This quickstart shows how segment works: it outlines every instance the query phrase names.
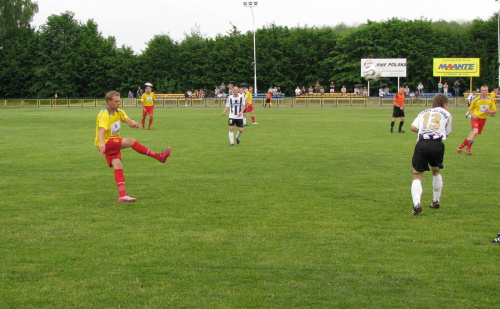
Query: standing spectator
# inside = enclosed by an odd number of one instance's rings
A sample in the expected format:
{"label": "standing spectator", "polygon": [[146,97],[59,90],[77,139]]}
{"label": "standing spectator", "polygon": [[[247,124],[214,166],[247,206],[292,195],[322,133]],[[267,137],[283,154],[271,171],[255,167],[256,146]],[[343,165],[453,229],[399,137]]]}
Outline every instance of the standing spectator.
{"label": "standing spectator", "polygon": [[144,90],[140,88],[142,87],[138,87],[137,91],[136,92],[137,98],[139,99],[141,98],[143,93],[144,93]]}
{"label": "standing spectator", "polygon": [[388,86],[385,86],[384,91],[384,95],[389,95],[390,94],[390,90],[389,90]]}
{"label": "standing spectator", "polygon": [[101,110],[97,116],[96,129],[95,145],[98,149],[100,154],[104,154],[108,166],[114,168],[114,174],[119,193],[118,202],[135,202],[137,199],[128,196],[125,190],[125,180],[123,172],[123,166],[121,160],[121,149],[132,147],[138,153],[152,157],[164,164],[171,152],[170,146],[166,150],[158,154],[152,151],[135,140],[131,138],[121,138],[120,133],[121,123],[124,122],[133,128],[139,128],[139,124],[128,117],[124,110],[119,109],[120,105],[120,94],[115,91],[111,91],[106,94],[105,98],[107,106]]}
{"label": "standing spectator", "polygon": [[334,93],[335,91],[335,83],[333,80],[330,85],[330,93]]}
{"label": "standing spectator", "polygon": [[303,95],[307,93],[305,86],[302,86],[301,93]]}
{"label": "standing spectator", "polygon": [[398,93],[394,96],[393,105],[393,116],[391,124],[390,133],[393,133],[393,130],[396,119],[399,118],[401,119],[399,126],[398,133],[406,133],[402,129],[405,119],[404,103],[405,99],[404,88],[400,87]]}
{"label": "standing spectator", "polygon": [[232,95],[233,94],[233,90],[234,86],[233,83],[230,82],[228,86],[229,91],[229,95]]}
{"label": "standing spectator", "polygon": [[442,93],[443,91],[443,85],[441,81],[441,79],[438,83],[438,93]]}
{"label": "standing spectator", "polygon": [[341,89],[342,96],[347,96],[347,90],[344,84]]}
{"label": "standing spectator", "polygon": [[423,94],[424,92],[424,84],[423,86],[422,82],[420,82],[417,87],[418,94]]}
{"label": "standing spectator", "polygon": [[489,97],[488,86],[481,86],[481,95],[475,99],[471,104],[468,109],[471,116],[471,121],[472,129],[469,135],[457,149],[457,153],[461,154],[461,149],[467,146],[465,153],[471,156],[471,148],[473,144],[474,140],[476,136],[481,134],[485,124],[488,115],[493,115],[497,113],[497,108],[494,101]]}
{"label": "standing spectator", "polygon": [[318,80],[315,85],[315,92],[318,93],[320,92],[320,88],[321,86]]}
{"label": "standing spectator", "polygon": [[243,114],[245,107],[245,97],[239,93],[238,86],[232,86],[233,94],[228,97],[225,108],[221,116],[225,116],[228,109],[229,109],[229,118],[228,122],[229,128],[229,134],[230,146],[234,146],[234,126],[238,126],[238,132],[236,138],[237,144],[240,144],[240,137],[243,132]]}
{"label": "standing spectator", "polygon": [[324,87],[322,85],[320,88],[320,94],[323,96],[325,93]]}
{"label": "standing spectator", "polygon": [[295,94],[296,96],[300,96],[302,93],[302,92],[299,86],[297,86],[297,88],[295,90]]}
{"label": "standing spectator", "polygon": [[223,81],[219,87],[220,92],[226,92],[226,86]]}
{"label": "standing spectator", "polygon": [[189,106],[189,100],[192,94],[190,89],[189,89],[185,92],[184,96],[185,94],[185,106]]}
{"label": "standing spectator", "polygon": [[129,100],[130,99],[133,98],[133,94],[131,90],[129,90],[128,95]]}
{"label": "standing spectator", "polygon": [[308,90],[308,94],[311,95],[313,95],[313,88],[311,85]]}
{"label": "standing spectator", "polygon": [[458,97],[459,96],[460,88],[460,84],[458,80],[456,80],[456,82],[454,84],[455,97]]}
{"label": "standing spectator", "polygon": [[[433,101],[433,105],[432,109],[427,109],[418,114],[411,126],[411,131],[418,133],[417,144],[415,147],[412,162],[413,181],[411,187],[411,192],[413,203],[413,210],[412,215],[417,215],[422,211],[421,202],[421,198],[423,190],[422,185],[423,172],[431,170],[433,178],[433,198],[430,207],[436,209],[440,207],[440,200],[443,184],[443,180],[439,170],[444,168],[443,162],[445,146],[442,141],[446,139],[452,129],[452,115],[447,111],[449,101],[447,96],[443,95],[436,95]],[[429,119],[432,119],[432,125],[429,125]]]}
{"label": "standing spectator", "polygon": [[449,86],[447,82],[445,82],[443,86],[444,92],[446,95],[448,92]]}
{"label": "standing spectator", "polygon": [[379,88],[379,97],[384,97],[385,93],[383,88]]}
{"label": "standing spectator", "polygon": [[404,91],[406,96],[409,96],[410,92],[410,89],[408,85],[406,85],[404,89],[406,91]]}
{"label": "standing spectator", "polygon": [[155,100],[155,96],[153,92],[152,94],[152,86],[154,86],[150,83],[146,83],[146,92],[142,94],[141,99],[143,111],[142,112],[142,129],[146,128],[145,127],[145,120],[147,115],[149,114],[149,119],[148,130],[151,130],[151,126],[153,121],[154,108]]}

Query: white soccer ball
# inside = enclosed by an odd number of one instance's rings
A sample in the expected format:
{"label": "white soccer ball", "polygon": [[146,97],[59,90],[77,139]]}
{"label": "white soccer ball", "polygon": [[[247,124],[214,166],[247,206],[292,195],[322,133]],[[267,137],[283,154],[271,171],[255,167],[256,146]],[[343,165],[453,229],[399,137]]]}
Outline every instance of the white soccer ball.
{"label": "white soccer ball", "polygon": [[375,66],[371,66],[369,67],[364,69],[362,76],[365,80],[370,81],[376,81],[380,79],[382,71]]}

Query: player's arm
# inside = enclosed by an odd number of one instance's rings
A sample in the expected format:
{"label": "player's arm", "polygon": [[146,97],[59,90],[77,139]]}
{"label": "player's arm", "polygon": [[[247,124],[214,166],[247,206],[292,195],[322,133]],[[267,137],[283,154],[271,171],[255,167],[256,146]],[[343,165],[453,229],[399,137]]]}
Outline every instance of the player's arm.
{"label": "player's arm", "polygon": [[134,128],[139,128],[139,123],[129,118],[125,118],[124,122],[128,124],[129,126],[133,128],[136,127]]}
{"label": "player's arm", "polygon": [[419,130],[416,126],[412,125],[411,128],[412,131],[416,133],[418,133]]}
{"label": "player's arm", "polygon": [[227,111],[227,110],[230,108],[226,106],[224,110],[223,111],[222,116],[225,116]]}
{"label": "player's arm", "polygon": [[101,127],[99,127],[98,138],[99,136],[99,152],[100,154],[104,154],[105,152],[105,128]]}

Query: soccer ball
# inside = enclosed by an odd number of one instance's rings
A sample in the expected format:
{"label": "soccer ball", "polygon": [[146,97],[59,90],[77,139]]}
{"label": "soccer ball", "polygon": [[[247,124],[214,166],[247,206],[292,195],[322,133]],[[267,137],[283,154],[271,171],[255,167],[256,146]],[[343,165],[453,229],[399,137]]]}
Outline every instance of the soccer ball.
{"label": "soccer ball", "polygon": [[363,77],[368,81],[376,81],[380,79],[381,75],[382,72],[375,66],[371,66],[367,68],[363,71]]}

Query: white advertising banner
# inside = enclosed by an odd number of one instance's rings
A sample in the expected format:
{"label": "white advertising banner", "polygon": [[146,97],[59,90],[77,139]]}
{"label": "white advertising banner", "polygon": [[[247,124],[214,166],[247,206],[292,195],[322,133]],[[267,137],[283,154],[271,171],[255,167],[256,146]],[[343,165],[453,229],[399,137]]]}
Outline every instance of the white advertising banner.
{"label": "white advertising banner", "polygon": [[367,59],[361,59],[361,76],[365,76],[363,74],[368,67],[375,66],[381,71],[381,77],[407,77],[407,58],[369,58]]}

